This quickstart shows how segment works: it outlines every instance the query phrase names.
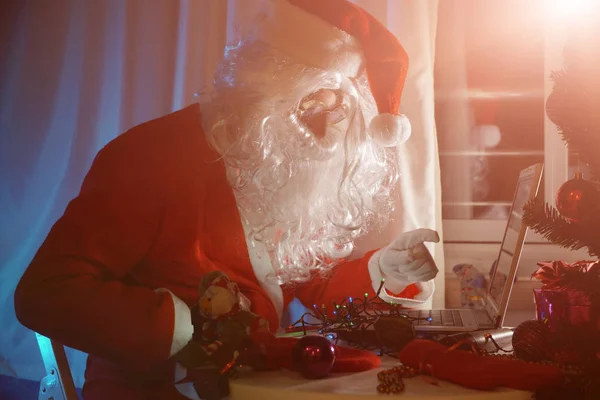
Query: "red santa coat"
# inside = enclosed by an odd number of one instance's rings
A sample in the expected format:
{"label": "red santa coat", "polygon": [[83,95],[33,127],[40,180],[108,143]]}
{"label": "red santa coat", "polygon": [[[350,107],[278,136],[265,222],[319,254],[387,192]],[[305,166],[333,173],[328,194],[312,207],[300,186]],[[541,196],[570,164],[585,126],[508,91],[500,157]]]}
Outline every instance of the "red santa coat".
{"label": "red santa coat", "polygon": [[[279,317],[276,305],[254,273],[234,195],[226,179],[224,164],[209,146],[202,129],[199,105],[195,105],[135,127],[114,140],[98,153],[77,197],[70,202],[64,214],[56,223],[21,279],[15,294],[16,315],[24,325],[63,344],[89,354],[85,390],[90,398],[176,398],[180,396],[173,388],[175,363],[169,360],[191,337],[189,309],[198,299],[198,284],[203,275],[212,270],[221,270],[239,285],[240,290],[251,302],[251,310],[267,319],[273,332],[279,328]],[[280,294],[283,308],[296,296],[305,305],[328,304],[354,294],[375,294],[367,263],[372,252],[365,257],[340,264],[327,280],[316,278],[306,284],[282,288]],[[413,298],[420,290],[411,284],[400,297]]]}

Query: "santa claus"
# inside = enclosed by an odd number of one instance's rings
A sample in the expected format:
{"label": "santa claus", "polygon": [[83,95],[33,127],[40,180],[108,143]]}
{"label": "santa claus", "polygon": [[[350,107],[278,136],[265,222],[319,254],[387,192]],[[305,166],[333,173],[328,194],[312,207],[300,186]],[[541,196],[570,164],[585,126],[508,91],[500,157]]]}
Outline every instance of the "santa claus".
{"label": "santa claus", "polygon": [[227,49],[215,77],[213,90],[201,94],[196,104],[131,129],[108,144],[98,154],[78,194],[58,220],[22,278],[14,295],[18,319],[31,329],[89,354],[84,391],[85,399],[154,399],[184,398],[175,387],[177,367],[173,357],[191,340],[193,332],[190,310],[198,301],[198,284],[209,271],[223,271],[239,287],[242,306],[267,320],[272,331],[277,332],[282,314],[294,297],[306,305],[325,304],[364,292],[373,296],[385,277],[381,298],[415,308],[430,299],[437,268],[423,242],[439,240],[436,232],[424,229],[405,233],[386,247],[349,261],[356,238],[387,221],[394,204],[393,190],[397,179],[396,147],[410,137],[410,123],[398,112],[409,57],[393,34],[366,12],[346,0],[269,0],[264,11],[239,43]]}

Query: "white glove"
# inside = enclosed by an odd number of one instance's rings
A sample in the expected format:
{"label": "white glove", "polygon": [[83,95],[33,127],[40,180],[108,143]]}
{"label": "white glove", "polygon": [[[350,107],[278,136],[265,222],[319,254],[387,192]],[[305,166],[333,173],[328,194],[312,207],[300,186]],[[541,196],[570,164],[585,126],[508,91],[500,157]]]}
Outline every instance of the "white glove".
{"label": "white glove", "polygon": [[437,275],[438,269],[428,249],[424,244],[426,242],[439,242],[439,236],[437,232],[429,229],[416,229],[402,234],[393,242],[382,250],[379,258],[379,267],[383,277],[386,279],[386,288],[391,289],[395,286],[405,286],[410,283],[431,281]]}

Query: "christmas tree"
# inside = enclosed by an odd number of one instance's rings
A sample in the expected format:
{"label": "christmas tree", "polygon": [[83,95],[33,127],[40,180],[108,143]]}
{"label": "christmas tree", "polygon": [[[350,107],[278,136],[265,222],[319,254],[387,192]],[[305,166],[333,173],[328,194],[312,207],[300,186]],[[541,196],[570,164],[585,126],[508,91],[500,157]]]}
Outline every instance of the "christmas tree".
{"label": "christmas tree", "polygon": [[573,29],[563,51],[563,69],[552,74],[553,90],[546,102],[546,115],[557,127],[560,134],[570,150],[578,154],[582,165],[587,167],[586,177],[578,172],[574,178],[562,185],[557,194],[555,207],[543,202],[539,197],[526,205],[523,219],[528,226],[551,242],[572,250],[586,249],[591,257],[600,257],[600,80],[600,73],[598,63],[600,59],[600,30],[595,23],[586,24],[582,23]]}

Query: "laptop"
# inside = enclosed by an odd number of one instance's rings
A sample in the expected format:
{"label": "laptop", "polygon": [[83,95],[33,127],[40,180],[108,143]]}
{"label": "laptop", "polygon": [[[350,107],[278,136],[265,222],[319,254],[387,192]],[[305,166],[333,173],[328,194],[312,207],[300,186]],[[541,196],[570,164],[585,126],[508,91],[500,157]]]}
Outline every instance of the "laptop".
{"label": "laptop", "polygon": [[457,332],[465,332],[488,329],[496,329],[502,327],[515,278],[523,245],[527,231],[527,227],[522,221],[523,208],[528,201],[536,196],[541,182],[543,164],[539,163],[520,171],[503,239],[488,288],[484,299],[485,307],[481,309],[449,309],[427,310],[413,310],[403,313],[410,317],[420,318],[413,323],[416,333]]}

